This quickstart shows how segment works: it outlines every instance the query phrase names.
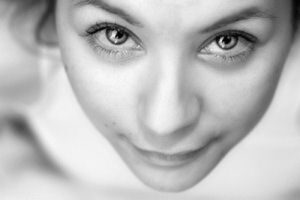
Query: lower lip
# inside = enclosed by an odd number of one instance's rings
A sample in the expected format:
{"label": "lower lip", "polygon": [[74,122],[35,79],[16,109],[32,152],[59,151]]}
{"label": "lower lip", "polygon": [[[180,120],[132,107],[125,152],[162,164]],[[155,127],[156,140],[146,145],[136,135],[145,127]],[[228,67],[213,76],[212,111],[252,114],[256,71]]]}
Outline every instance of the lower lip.
{"label": "lower lip", "polygon": [[206,152],[209,147],[210,147],[212,142],[207,143],[205,146],[193,151],[184,152],[176,154],[165,154],[157,152],[149,151],[141,149],[137,147],[128,141],[130,147],[135,154],[147,163],[154,166],[161,167],[178,167],[186,165],[190,163],[198,158]]}

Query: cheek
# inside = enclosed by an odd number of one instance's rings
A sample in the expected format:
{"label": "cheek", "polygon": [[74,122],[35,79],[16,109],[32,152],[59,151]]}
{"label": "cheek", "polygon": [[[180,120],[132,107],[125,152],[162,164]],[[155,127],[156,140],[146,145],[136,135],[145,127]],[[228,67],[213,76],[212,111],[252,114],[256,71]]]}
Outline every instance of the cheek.
{"label": "cheek", "polygon": [[106,128],[118,128],[124,127],[124,124],[130,124],[132,112],[135,112],[136,107],[135,104],[138,95],[136,91],[135,77],[124,79],[124,76],[119,73],[106,73],[104,69],[99,70],[102,66],[97,65],[90,63],[88,70],[84,70],[79,66],[73,66],[71,70],[69,70],[69,77],[73,86],[75,94],[76,94],[79,101],[89,117],[94,123],[99,128],[106,126]]}
{"label": "cheek", "polygon": [[94,53],[90,54],[86,52],[73,50],[64,55],[65,62],[68,66],[67,69],[67,73],[75,94],[83,109],[93,123],[105,135],[114,135],[109,133],[129,133],[135,128],[136,122],[137,105],[139,100],[141,85],[142,74],[140,65],[135,62],[131,65],[121,66],[111,64],[101,61]]}
{"label": "cheek", "polygon": [[263,115],[270,104],[276,88],[281,72],[282,67],[283,65],[284,57],[272,61],[263,59],[262,60],[258,59],[242,70],[232,75],[223,75],[223,77],[218,77],[218,81],[215,80],[206,91],[206,105],[205,109],[208,114],[207,116],[211,116],[221,129],[226,139],[224,140],[232,145],[236,143],[246,135],[257,123]]}
{"label": "cheek", "polygon": [[245,134],[249,132],[259,120],[265,112],[269,105],[275,92],[284,64],[290,48],[291,38],[287,30],[287,34],[278,33],[271,39],[269,43],[257,50],[249,62],[232,73],[222,74],[219,76],[212,76],[208,78],[213,80],[210,85],[212,86],[207,90],[207,96],[209,99],[207,100],[208,110],[221,121],[222,125],[236,134]]}
{"label": "cheek", "polygon": [[130,127],[133,120],[133,114],[136,108],[136,103],[138,96],[138,86],[141,81],[140,81],[138,68],[134,66],[121,66],[101,61],[100,57],[95,53],[85,40],[81,38],[73,32],[63,31],[59,31],[60,40],[60,44],[62,51],[62,55],[63,61],[66,67],[67,74],[71,83],[74,92],[83,109],[94,124],[101,130],[105,129],[104,133],[125,127]]}

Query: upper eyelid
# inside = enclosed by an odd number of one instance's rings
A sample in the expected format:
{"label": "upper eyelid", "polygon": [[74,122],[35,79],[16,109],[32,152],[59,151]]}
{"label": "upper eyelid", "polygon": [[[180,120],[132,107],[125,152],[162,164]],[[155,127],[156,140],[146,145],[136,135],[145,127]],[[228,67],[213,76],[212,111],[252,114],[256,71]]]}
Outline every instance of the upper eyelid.
{"label": "upper eyelid", "polygon": [[[259,41],[257,37],[256,37],[251,34],[244,31],[238,30],[226,30],[215,34],[204,41],[200,46],[197,51],[199,52],[200,51],[204,48],[206,47],[212,42],[219,36],[226,35],[237,35],[243,37],[247,40],[249,40],[249,42],[256,43]],[[99,22],[92,26],[87,30],[86,31],[88,35],[87,36],[91,35],[88,30],[92,28],[95,28],[94,32],[96,33],[97,32],[102,30],[106,28],[113,27],[117,28],[128,33],[130,38],[131,38],[136,42],[137,42],[140,47],[144,49],[143,43],[142,42],[140,38],[129,29],[126,27],[115,23],[107,22],[103,22],[99,23]]]}
{"label": "upper eyelid", "polygon": [[259,41],[258,38],[250,34],[245,32],[246,31],[234,30],[226,30],[215,34],[207,39],[202,43],[198,49],[198,51],[199,51],[204,48],[212,42],[218,37],[224,35],[235,35],[243,37],[248,40],[249,40],[249,42],[255,43]]}
{"label": "upper eyelid", "polygon": [[75,3],[75,7],[80,7],[89,5],[103,10],[119,17],[128,22],[128,23],[138,27],[143,27],[143,24],[137,20],[132,16],[128,13],[121,9],[122,8],[115,7],[101,0],[81,0]]}
{"label": "upper eyelid", "polygon": [[91,34],[89,33],[88,32],[89,29],[94,27],[98,27],[98,30],[95,31],[95,33],[98,31],[100,31],[106,28],[113,27],[117,28],[123,31],[124,31],[130,35],[128,36],[132,38],[141,46],[143,46],[143,44],[140,38],[128,28],[119,24],[115,23],[105,22],[100,22],[102,23],[97,22],[96,24],[92,26],[86,31],[89,36]]}
{"label": "upper eyelid", "polygon": [[95,32],[102,30],[106,28],[116,28],[129,33],[129,34],[133,34],[132,32],[125,27],[122,26],[115,23],[104,22],[102,23],[97,23],[89,28],[86,32],[90,34],[91,34],[93,33],[88,31],[93,28],[94,29],[94,33]]}

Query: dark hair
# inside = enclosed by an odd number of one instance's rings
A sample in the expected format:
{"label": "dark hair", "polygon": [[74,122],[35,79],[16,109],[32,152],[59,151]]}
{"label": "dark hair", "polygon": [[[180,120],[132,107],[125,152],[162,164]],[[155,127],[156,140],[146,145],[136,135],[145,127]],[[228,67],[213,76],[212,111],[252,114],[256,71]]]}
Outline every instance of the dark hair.
{"label": "dark hair", "polygon": [[[8,3],[12,3],[17,5],[17,9],[15,10],[16,16],[12,22],[18,25],[14,27],[19,27],[20,24],[27,24],[25,23],[20,23],[20,19],[23,22],[28,19],[33,11],[38,9],[41,12],[36,14],[39,16],[34,16],[36,20],[34,24],[31,28],[34,35],[32,39],[36,42],[40,44],[52,45],[56,44],[56,40],[50,36],[54,34],[50,34],[48,33],[55,30],[54,13],[56,0],[3,0]],[[293,5],[293,24],[295,28],[295,33],[298,27],[300,15],[300,0],[292,0]],[[48,28],[50,24],[51,29]],[[51,26],[52,23],[52,28]]]}
{"label": "dark hair", "polygon": [[55,30],[54,18],[54,14],[55,4],[56,0],[4,0],[8,5],[14,7],[14,11],[13,16],[10,22],[12,33],[15,37],[17,39],[23,44],[33,50],[32,46],[35,44],[43,44],[51,46],[56,44],[56,39],[53,38],[51,33]]}
{"label": "dark hair", "polygon": [[293,21],[295,29],[297,29],[298,25],[299,25],[300,13],[300,1],[298,0],[293,0],[293,10],[294,8],[293,15]]}

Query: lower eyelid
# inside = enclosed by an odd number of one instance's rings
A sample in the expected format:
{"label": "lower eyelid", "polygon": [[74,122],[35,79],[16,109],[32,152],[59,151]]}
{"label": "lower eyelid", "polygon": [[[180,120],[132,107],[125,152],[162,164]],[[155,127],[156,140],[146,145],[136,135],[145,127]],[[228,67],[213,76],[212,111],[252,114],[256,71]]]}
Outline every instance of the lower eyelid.
{"label": "lower eyelid", "polygon": [[[140,43],[133,38],[133,36],[129,35],[127,40],[126,43],[120,45],[110,44],[104,33],[101,33],[103,30],[100,31],[93,34],[90,34],[84,37],[88,38],[87,39],[90,45],[95,46],[100,46],[105,49],[116,51],[129,50],[141,50],[143,49]],[[101,36],[98,35],[100,34]],[[102,35],[104,34],[104,36]],[[99,38],[100,36],[100,40]],[[105,41],[102,41],[103,40]],[[106,43],[108,44],[105,44]]]}
{"label": "lower eyelid", "polygon": [[143,51],[141,50],[135,49],[131,49],[117,50],[105,48],[95,42],[93,38],[89,38],[87,39],[89,44],[93,49],[99,56],[109,60],[110,61],[123,61],[127,60],[131,58],[137,57],[143,54]]}
{"label": "lower eyelid", "polygon": [[252,47],[248,49],[237,54],[230,55],[220,54],[215,54],[211,53],[205,54],[198,54],[198,58],[204,61],[204,62],[216,64],[234,64],[243,62],[247,60],[252,52],[254,51],[254,47]]}
{"label": "lower eyelid", "polygon": [[[206,55],[211,55],[228,56],[233,56],[244,53],[245,52],[252,52],[256,46],[257,44],[257,42],[255,41],[251,41],[241,36],[239,36],[238,44],[231,50],[222,50],[219,46],[215,51],[209,48],[210,45],[218,46],[218,43],[217,45],[215,40],[214,43],[214,44],[209,45],[202,49],[200,53],[199,51],[199,54]],[[220,49],[220,51],[217,50]],[[239,50],[236,50],[237,49]]]}

